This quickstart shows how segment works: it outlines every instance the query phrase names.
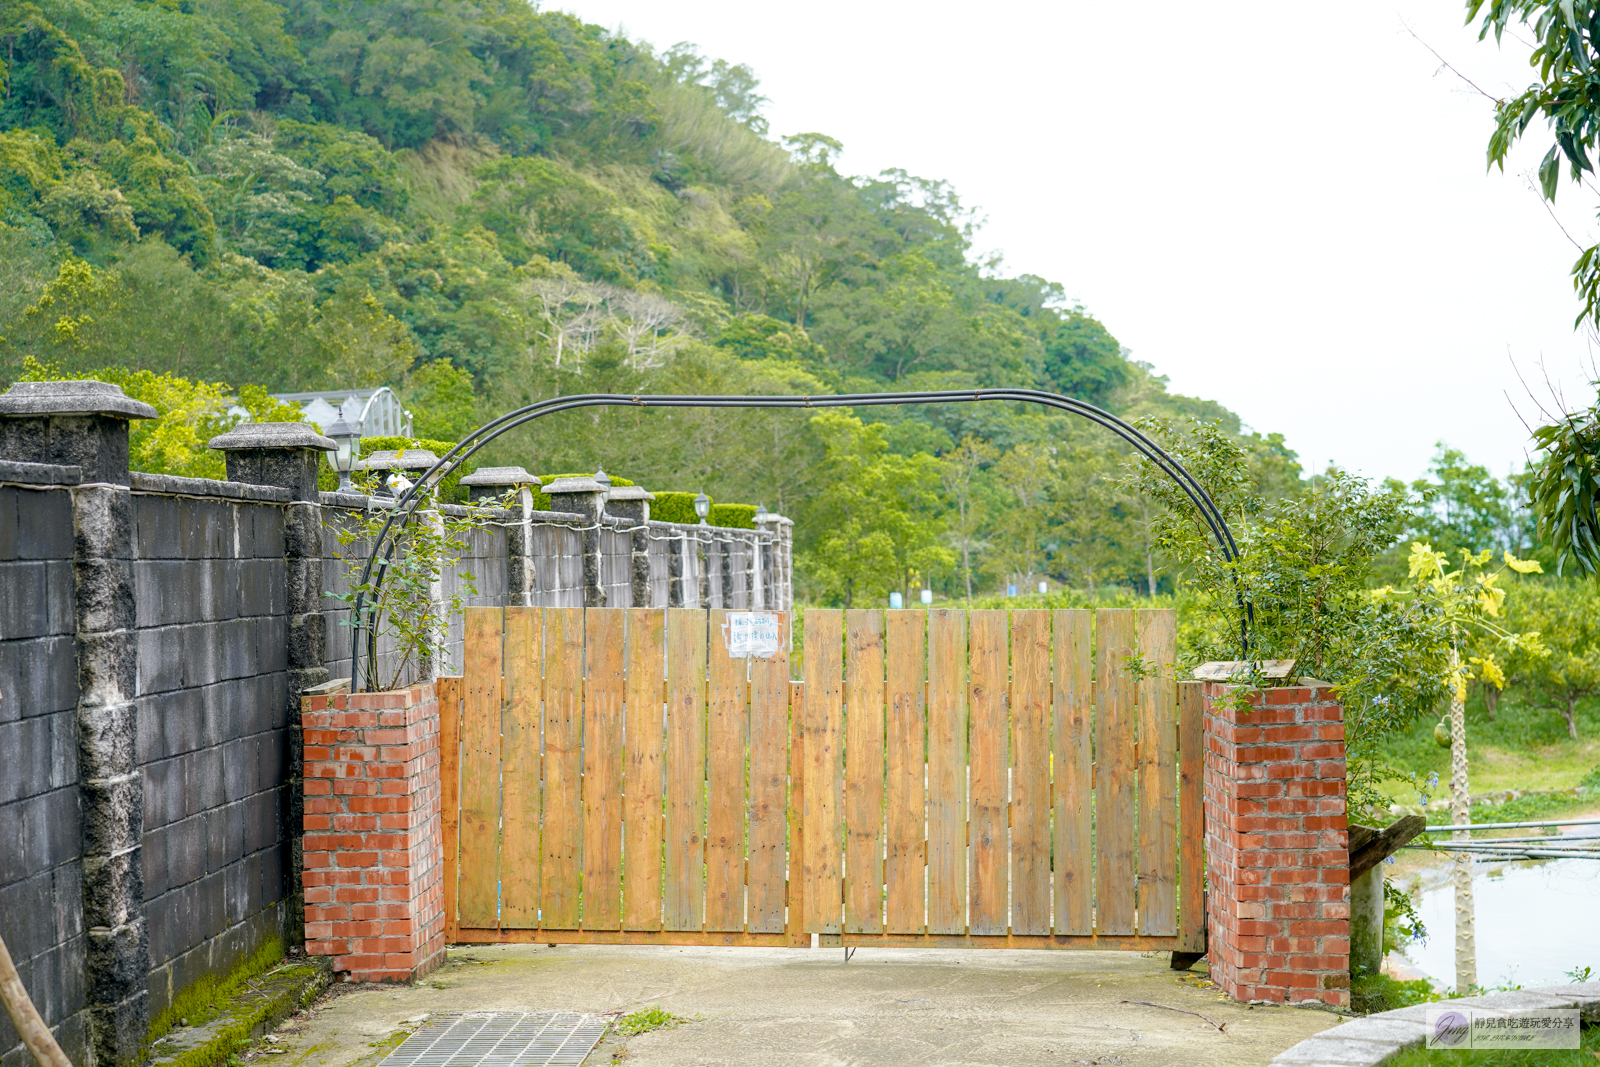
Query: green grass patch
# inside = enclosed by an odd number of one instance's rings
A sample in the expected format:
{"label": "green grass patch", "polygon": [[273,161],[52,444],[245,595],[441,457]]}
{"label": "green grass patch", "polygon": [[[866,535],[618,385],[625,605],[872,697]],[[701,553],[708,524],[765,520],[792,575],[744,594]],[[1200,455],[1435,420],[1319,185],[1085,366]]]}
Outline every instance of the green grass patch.
{"label": "green grass patch", "polygon": [[282,940],[273,936],[236,969],[223,976],[205,976],[180,992],[152,1023],[146,1037],[146,1046],[152,1045],[178,1025],[197,1026],[216,1018],[227,1001],[247,983],[272,969],[285,959]]}
{"label": "green grass patch", "polygon": [[1600,1057],[1600,1028],[1584,1027],[1578,1049],[1508,1050],[1431,1050],[1424,1048],[1407,1049],[1384,1062],[1384,1067],[1463,1067],[1468,1064],[1477,1067],[1584,1067],[1594,1067]]}
{"label": "green grass patch", "polygon": [[[1467,728],[1471,791],[1476,794],[1511,789],[1527,791],[1567,790],[1579,785],[1600,761],[1600,700],[1587,700],[1579,704],[1576,716],[1579,739],[1570,739],[1562,714],[1552,709],[1534,708],[1522,703],[1514,690],[1501,700],[1493,721],[1489,720],[1479,695],[1468,701]],[[1432,800],[1448,795],[1450,749],[1437,745],[1432,734],[1438,717],[1424,717],[1381,743],[1380,754],[1401,771],[1413,775],[1421,783],[1430,773],[1438,775],[1439,785],[1424,789]],[[1391,800],[1404,804],[1419,803],[1418,785],[1405,779],[1391,779],[1380,786]]]}
{"label": "green grass patch", "polygon": [[623,1016],[616,1024],[617,1031],[625,1037],[633,1037],[660,1029],[672,1029],[689,1020],[666,1011],[658,1006],[654,1006]]}
{"label": "green grass patch", "polygon": [[1371,1014],[1440,1000],[1443,996],[1425,979],[1404,981],[1378,973],[1354,977],[1351,984],[1351,1010],[1360,1014]]}

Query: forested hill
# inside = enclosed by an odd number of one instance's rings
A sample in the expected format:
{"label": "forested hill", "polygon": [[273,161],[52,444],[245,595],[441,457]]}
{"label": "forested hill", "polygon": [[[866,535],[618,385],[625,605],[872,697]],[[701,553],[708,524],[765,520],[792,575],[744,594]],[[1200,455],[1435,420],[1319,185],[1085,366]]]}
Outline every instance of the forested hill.
{"label": "forested hill", "polygon": [[[754,74],[681,45],[663,54],[576,19],[514,0],[0,0],[0,383],[23,374],[27,356],[59,374],[120,367],[277,391],[397,384],[418,416],[418,436],[454,439],[488,413],[543,396],[584,391],[801,392],[1026,385],[1074,395],[1128,413],[1194,414],[1239,426],[1219,404],[1172,396],[1056,284],[973,261],[971,215],[947,184],[894,171],[863,179],[837,172],[838,143],[821,134],[769,138]],[[605,467],[660,488],[700,488],[810,516],[809,572],[820,595],[844,597],[975,571],[983,583],[1048,574],[1074,584],[1147,580],[1152,562],[1130,502],[1110,486],[1121,455],[1102,438],[1052,417],[995,404],[863,416],[636,414],[578,416],[507,439],[493,458],[541,469]],[[912,525],[873,547],[863,532],[895,524],[870,510],[894,504]],[[836,484],[847,478],[879,486],[871,498],[837,500]],[[821,529],[857,531],[829,550]],[[1029,522],[999,539],[1019,508]],[[1089,529],[1090,512],[1116,517]]]}

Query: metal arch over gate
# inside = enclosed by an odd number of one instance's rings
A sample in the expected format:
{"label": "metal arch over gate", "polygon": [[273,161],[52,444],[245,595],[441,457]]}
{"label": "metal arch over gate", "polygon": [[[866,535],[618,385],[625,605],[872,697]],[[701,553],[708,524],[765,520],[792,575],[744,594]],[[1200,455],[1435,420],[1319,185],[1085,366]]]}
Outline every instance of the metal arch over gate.
{"label": "metal arch over gate", "polygon": [[726,611],[690,609],[468,608],[464,677],[440,679],[447,939],[459,942],[810,946],[871,946],[1163,949],[1203,953],[1201,727],[1198,684],[1175,681],[1175,614],[1156,610],[811,610],[805,613],[803,681],[790,682],[788,614],[778,613],[779,652],[767,659],[731,655],[725,642]]}
{"label": "metal arch over gate", "polygon": [[[974,389],[966,390],[802,396],[774,396],[585,394],[554,398],[513,410],[479,427],[451,449],[401,495],[380,528],[362,571],[352,615],[351,685],[358,692],[364,687],[361,660],[364,653],[371,664],[376,658],[376,627],[370,616],[375,609],[366,598],[369,580],[381,589],[387,564],[397,548],[396,536],[430,497],[432,489],[463,461],[506,432],[543,416],[587,407],[732,408],[812,409],[934,403],[965,403],[992,400],[1034,403],[1083,417],[1115,433],[1161,469],[1188,497],[1228,563],[1235,561],[1239,552],[1223,514],[1198,480],[1148,436],[1120,418],[1087,402],[1038,390],[1016,389]],[[1253,608],[1239,596],[1242,657],[1249,660],[1249,627]]]}

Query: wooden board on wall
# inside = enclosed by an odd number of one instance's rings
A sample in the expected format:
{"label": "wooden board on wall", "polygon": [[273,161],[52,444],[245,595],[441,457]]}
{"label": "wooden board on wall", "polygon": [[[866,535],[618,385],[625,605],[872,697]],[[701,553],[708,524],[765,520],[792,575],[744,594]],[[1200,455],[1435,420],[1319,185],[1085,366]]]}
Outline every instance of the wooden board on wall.
{"label": "wooden board on wall", "polygon": [[1136,791],[1135,752],[1137,720],[1136,686],[1131,667],[1138,654],[1137,611],[1120,609],[1096,611],[1095,705],[1096,723],[1095,827],[1097,880],[1096,893],[1096,933],[1118,935],[1134,933],[1136,868],[1134,833]]}
{"label": "wooden board on wall", "polygon": [[1179,947],[1182,952],[1205,952],[1207,945],[1204,905],[1204,774],[1203,682],[1179,681],[1179,696],[1179,922]]}
{"label": "wooden board on wall", "polygon": [[582,868],[583,814],[581,794],[583,703],[584,608],[546,608],[545,613],[545,816],[542,838],[542,927],[552,929],[578,929],[580,921],[580,889]]}
{"label": "wooden board on wall", "polygon": [[541,812],[543,683],[542,672],[543,608],[507,607],[504,622],[504,701],[501,719],[502,747],[501,779],[503,798],[501,889],[501,924],[506,927],[538,928],[541,905]]}
{"label": "wooden board on wall", "polygon": [[1043,935],[1051,933],[1051,788],[1050,784],[1051,722],[1051,617],[1046,610],[1018,610],[1011,612],[1011,695],[1012,745],[1010,762],[1012,773],[1010,880],[1011,888],[1011,931],[1016,934]]}
{"label": "wooden board on wall", "polygon": [[875,933],[882,930],[885,766],[884,711],[885,676],[884,611],[876,609],[853,609],[845,612],[846,647],[844,820],[846,833],[845,879],[846,887],[844,930],[848,933]]}
{"label": "wooden board on wall", "polygon": [[1078,936],[1092,934],[1093,872],[1094,847],[1092,819],[1093,757],[1092,611],[1085,609],[1065,609],[1053,611],[1053,790],[1055,858],[1053,872],[1055,933]]}
{"label": "wooden board on wall", "polygon": [[926,637],[927,613],[915,610],[889,612],[886,633],[887,657],[886,702],[887,725],[886,820],[887,853],[885,875],[887,931],[896,934],[921,934],[926,927]]}
{"label": "wooden board on wall", "polygon": [[1003,610],[975,610],[970,612],[968,704],[970,721],[968,855],[969,933],[978,936],[1005,935],[1008,931],[1008,787],[1009,683],[1007,612]]}
{"label": "wooden board on wall", "polygon": [[1176,897],[1177,837],[1177,746],[1176,612],[1172,610],[1139,610],[1138,635],[1140,652],[1147,667],[1136,686],[1139,720],[1138,933],[1142,935],[1173,935],[1177,933]]}
{"label": "wooden board on wall", "polygon": [[745,919],[745,867],[746,755],[748,740],[747,658],[729,655],[724,628],[727,611],[720,609],[709,611],[707,751],[707,831],[705,843],[706,899],[705,929],[720,932],[744,930]]}
{"label": "wooden board on wall", "polygon": [[463,677],[441,677],[438,681],[438,698],[440,713],[440,752],[443,864],[443,899],[447,942],[452,942],[457,925],[460,831],[460,775],[461,713],[464,696]]}
{"label": "wooden board on wall", "polygon": [[841,823],[842,613],[836,609],[811,609],[805,617],[803,752],[805,765],[803,870],[806,881],[806,932],[839,933],[841,929]]}
{"label": "wooden board on wall", "polygon": [[779,651],[774,657],[750,660],[749,849],[747,888],[749,932],[753,933],[782,933],[785,929],[786,872],[785,853],[789,755],[789,664],[787,650],[790,615],[779,613]]}
{"label": "wooden board on wall", "polygon": [[967,893],[967,671],[967,612],[951,609],[934,609],[929,612],[928,651],[928,932],[934,934],[966,934]]}
{"label": "wooden board on wall", "polygon": [[585,929],[617,930],[621,923],[621,874],[624,754],[623,747],[625,622],[623,609],[587,611],[585,623],[585,655],[586,669],[582,750],[583,842],[582,924]]}
{"label": "wooden board on wall", "polygon": [[460,826],[462,867],[458,884],[460,925],[493,928],[499,926],[500,804],[502,677],[502,608],[468,607],[464,612],[465,655],[464,660],[465,698],[462,713],[462,784]]}
{"label": "wooden board on wall", "polygon": [[624,927],[630,931],[657,931],[661,929],[663,832],[664,744],[665,613],[657,609],[626,609],[626,656],[625,691],[626,733],[624,828]]}
{"label": "wooden board on wall", "polygon": [[704,922],[704,837],[705,833],[707,616],[702,610],[676,608],[667,611],[667,681],[665,883],[663,898],[664,929],[678,931],[702,929]]}

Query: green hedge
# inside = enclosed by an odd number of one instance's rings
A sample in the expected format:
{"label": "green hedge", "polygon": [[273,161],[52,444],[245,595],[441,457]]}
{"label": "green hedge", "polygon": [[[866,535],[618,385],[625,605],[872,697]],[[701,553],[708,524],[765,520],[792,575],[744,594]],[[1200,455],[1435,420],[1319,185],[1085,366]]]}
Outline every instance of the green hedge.
{"label": "green hedge", "polygon": [[[432,451],[436,457],[442,457],[455,446],[454,442],[408,438],[397,436],[363,437],[360,442],[362,459],[378,451],[416,449]],[[461,463],[442,481],[439,496],[441,502],[457,504],[466,503],[468,491],[459,485],[461,478],[479,468],[480,462],[474,458]],[[332,491],[338,487],[338,475],[327,461],[326,453],[319,471],[319,490]]]}
{"label": "green hedge", "polygon": [[741,504],[717,504],[713,503],[708,516],[708,523],[713,526],[733,528],[755,529],[753,519],[757,509],[755,505]]}
{"label": "green hedge", "polygon": [[655,500],[650,503],[650,518],[654,520],[673,523],[696,524],[699,520],[694,511],[693,504],[696,494],[681,492],[655,492]]}
{"label": "green hedge", "polygon": [[[652,520],[693,525],[699,522],[693,506],[697,494],[681,492],[656,492],[650,508],[650,516]],[[753,529],[756,506],[745,504],[720,504],[713,502],[707,518],[709,525],[720,527]]]}

